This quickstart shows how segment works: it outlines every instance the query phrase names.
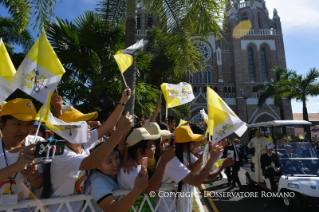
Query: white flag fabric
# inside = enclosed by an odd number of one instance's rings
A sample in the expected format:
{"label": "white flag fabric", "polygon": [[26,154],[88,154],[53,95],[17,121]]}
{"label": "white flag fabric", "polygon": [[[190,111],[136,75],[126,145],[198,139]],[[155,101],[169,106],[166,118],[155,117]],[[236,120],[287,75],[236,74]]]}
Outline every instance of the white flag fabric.
{"label": "white flag fabric", "polygon": [[26,57],[21,64],[18,69],[13,79],[13,83],[20,89],[29,95],[43,103],[45,102],[47,97],[49,94],[49,90],[54,91],[57,87],[58,83],[60,82],[61,78],[65,71],[62,65],[50,44],[43,32],[39,38],[28,53]]}
{"label": "white flag fabric", "polygon": [[193,93],[192,87],[189,83],[183,82],[178,83],[180,84],[173,84],[163,83],[161,86],[162,91],[166,102],[167,108],[170,108],[188,103],[192,101],[195,97]]}
{"label": "white flag fabric", "polygon": [[220,97],[216,92],[209,87],[207,87],[207,92],[208,114],[208,124],[209,134],[213,136],[212,142],[214,144],[233,133],[235,133],[240,137],[247,129],[246,123],[239,119],[239,118]]}
{"label": "white flag fabric", "polygon": [[53,116],[51,112],[50,112],[49,116],[49,120],[46,124],[47,127],[66,140],[72,143],[87,143],[88,141],[88,124],[84,121],[77,122],[71,123],[67,123]]}

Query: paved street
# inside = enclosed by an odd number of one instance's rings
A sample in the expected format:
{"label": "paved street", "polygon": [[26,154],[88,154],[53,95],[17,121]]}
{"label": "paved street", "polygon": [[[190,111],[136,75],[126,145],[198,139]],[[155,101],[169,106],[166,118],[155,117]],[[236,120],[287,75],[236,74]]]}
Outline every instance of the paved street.
{"label": "paved street", "polygon": [[[245,175],[245,171],[251,164],[245,164],[243,168],[239,171],[239,175],[243,188],[243,192],[247,193],[248,192],[258,192],[256,193],[249,193],[259,197],[247,197],[249,198],[241,197],[238,198],[234,197],[233,198],[227,197],[211,197],[213,203],[216,207],[219,212],[227,212],[231,211],[236,212],[285,212],[290,210],[286,209],[283,203],[282,198],[278,198],[274,197],[270,198],[261,197],[262,191],[267,192],[268,191],[259,186],[250,186],[246,185]],[[234,192],[234,194],[239,192],[238,188],[230,189],[232,188],[227,186],[227,179],[225,178],[221,180],[216,180],[212,182],[205,182],[204,185],[208,192],[214,191],[215,192]],[[202,196],[201,200],[203,203],[204,207],[206,206],[207,211],[214,211],[214,210],[209,202],[208,198],[204,196],[203,189],[201,189]],[[319,205],[316,207],[311,207],[303,205],[301,210],[304,212],[319,212]]]}

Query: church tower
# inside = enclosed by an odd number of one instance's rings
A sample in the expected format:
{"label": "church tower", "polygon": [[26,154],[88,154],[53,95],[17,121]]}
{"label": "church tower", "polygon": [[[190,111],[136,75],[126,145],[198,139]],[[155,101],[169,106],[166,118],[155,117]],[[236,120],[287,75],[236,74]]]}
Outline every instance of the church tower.
{"label": "church tower", "polygon": [[[286,63],[282,31],[280,18],[276,9],[274,9],[271,19],[264,0],[231,0],[225,8],[226,18],[223,24],[225,29],[222,39],[218,40],[213,39],[205,40],[195,39],[194,44],[203,55],[207,66],[201,73],[197,73],[189,78],[194,90],[196,96],[196,100],[192,107],[192,121],[197,122],[202,121],[198,110],[207,108],[206,101],[206,86],[207,84],[219,94],[224,100],[241,119],[249,124],[265,121],[276,120],[281,119],[279,108],[275,106],[272,98],[267,99],[266,103],[260,109],[257,105],[258,101],[258,93],[253,93],[253,87],[257,85],[267,83],[275,76],[273,71],[276,65],[286,69]],[[290,101],[284,99],[285,119],[292,119],[292,111]],[[242,23],[247,20],[252,26],[248,29],[246,24]],[[245,144],[248,140],[247,133],[242,140]],[[294,133],[287,130],[289,135]]]}

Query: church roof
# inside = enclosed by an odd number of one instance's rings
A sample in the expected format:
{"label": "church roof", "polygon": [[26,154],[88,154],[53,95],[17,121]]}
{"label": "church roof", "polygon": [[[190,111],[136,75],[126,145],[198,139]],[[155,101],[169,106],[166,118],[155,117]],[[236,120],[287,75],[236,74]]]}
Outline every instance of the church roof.
{"label": "church roof", "polygon": [[[317,113],[308,113],[308,117],[310,122],[313,121],[319,121],[319,114]],[[303,114],[301,113],[293,113],[293,120],[303,120]]]}

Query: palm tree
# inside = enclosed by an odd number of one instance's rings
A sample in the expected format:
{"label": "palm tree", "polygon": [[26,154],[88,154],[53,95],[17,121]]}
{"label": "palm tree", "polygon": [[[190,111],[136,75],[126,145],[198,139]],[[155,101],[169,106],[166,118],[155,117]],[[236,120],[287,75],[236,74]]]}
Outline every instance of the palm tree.
{"label": "palm tree", "polygon": [[19,26],[19,30],[24,30],[29,26],[29,22],[31,18],[34,18],[33,29],[37,28],[40,24],[44,24],[44,26],[48,26],[54,16],[54,12],[55,4],[59,1],[63,1],[61,0],[0,0],[0,5],[6,6],[4,7],[8,9],[9,14],[11,14],[12,18],[16,21]]}
{"label": "palm tree", "polygon": [[[289,79],[295,73],[286,69],[281,68],[279,67],[275,67],[274,72],[274,78],[272,78],[270,82],[266,84],[261,84],[253,87],[253,92],[263,91],[260,96],[259,94],[258,101],[258,107],[262,107],[264,103],[265,103],[267,99],[273,97],[275,105],[280,108],[280,116],[281,120],[285,120],[285,116],[282,98],[285,97],[281,94],[283,93],[277,92],[282,89],[282,87]],[[286,134],[286,129],[287,128],[283,127],[283,134]]]}
{"label": "palm tree", "polygon": [[[78,105],[83,112],[88,112],[102,109],[102,103],[106,101],[107,96],[113,99],[119,99],[121,92],[121,76],[116,63],[113,57],[117,50],[124,47],[124,27],[119,23],[115,25],[107,19],[91,11],[88,11],[76,18],[74,22],[71,22],[57,18],[56,22],[52,24],[47,34],[52,46],[57,54],[66,71],[62,78],[61,82],[58,89],[60,94],[70,101],[69,103],[73,105]],[[155,103],[160,91],[153,86],[142,82],[137,82],[136,102],[136,113],[140,115],[146,112],[151,115],[155,108]],[[149,68],[150,59],[148,55],[137,51],[137,63],[138,67],[141,72]]]}
{"label": "palm tree", "polygon": [[[223,1],[211,0],[198,0],[190,1],[168,0],[144,0],[143,3],[144,10],[148,13],[156,17],[157,27],[166,34],[165,41],[171,45],[170,51],[166,52],[167,56],[175,60],[176,63],[183,67],[187,64],[188,69],[180,69],[176,66],[175,72],[180,74],[189,71],[195,72],[197,70],[195,65],[193,62],[194,58],[190,58],[190,54],[184,54],[190,48],[192,48],[191,36],[205,36],[203,37],[214,36],[221,37],[221,30],[218,24],[222,19],[224,7]],[[125,10],[125,5],[127,5],[126,10],[126,20],[125,43],[125,48],[135,43],[136,39],[136,24],[135,20],[136,0],[106,0],[100,3],[113,13],[109,13],[112,17],[121,16]],[[128,85],[132,88],[133,96],[125,108],[133,114],[134,108],[134,99],[136,76],[135,62],[124,74]],[[173,56],[172,58],[169,54]]]}
{"label": "palm tree", "polygon": [[[281,89],[282,95],[286,96],[291,99],[296,99],[296,101],[301,101],[303,105],[303,119],[307,121],[309,120],[308,115],[306,102],[307,102],[309,96],[315,96],[319,95],[319,83],[317,80],[319,76],[319,71],[315,68],[311,68],[309,72],[305,75],[299,74],[294,73],[291,77],[291,80],[286,82],[286,85]],[[310,130],[310,126],[309,125],[305,127],[309,141],[311,140]]]}

